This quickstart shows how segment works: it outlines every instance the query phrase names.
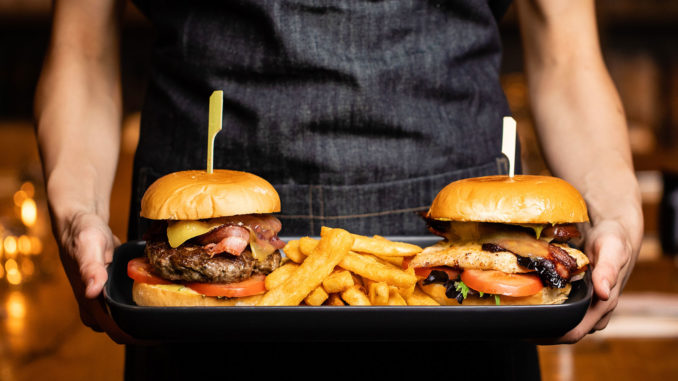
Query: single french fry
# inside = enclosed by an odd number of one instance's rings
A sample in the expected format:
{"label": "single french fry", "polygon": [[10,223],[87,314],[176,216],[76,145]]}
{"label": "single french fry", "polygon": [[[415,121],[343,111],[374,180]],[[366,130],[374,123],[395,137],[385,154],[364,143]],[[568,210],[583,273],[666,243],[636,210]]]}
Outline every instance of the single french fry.
{"label": "single french fry", "polygon": [[378,258],[382,260],[392,264],[400,268],[402,268],[404,257],[387,256],[383,256],[377,255]]}
{"label": "single french fry", "polygon": [[326,277],[330,275],[336,265],[347,255],[354,240],[350,233],[342,229],[334,229],[321,235],[321,239],[317,246],[298,268],[284,283],[270,290],[263,296],[257,305],[270,306],[299,305],[315,288],[319,286]]}
{"label": "single french fry", "polygon": [[329,296],[326,304],[330,306],[344,306],[345,304],[343,300],[341,299],[340,295],[335,293],[336,294],[330,294]]}
{"label": "single french fry", "polygon": [[350,287],[354,286],[354,281],[350,272],[344,270],[336,271],[323,280],[322,285],[324,289],[327,293],[339,293],[344,291]]}
{"label": "single french fry", "polygon": [[290,241],[284,246],[283,251],[287,257],[291,260],[296,263],[301,263],[305,259],[306,255],[302,254],[299,248],[299,239]]}
{"label": "single french fry", "polygon": [[387,305],[389,298],[389,288],[387,284],[383,282],[379,282],[369,281],[368,290],[368,296],[370,301],[372,305]]}
{"label": "single french fry", "polygon": [[282,284],[296,271],[299,266],[295,263],[289,262],[278,268],[266,276],[265,281],[265,286],[268,291]]}
{"label": "single french fry", "polygon": [[299,239],[299,249],[301,253],[302,254],[307,256],[310,255],[317,245],[319,241],[316,239],[309,237],[303,237]]}
{"label": "single french fry", "polygon": [[359,286],[352,286],[341,293],[341,298],[348,304],[354,306],[358,306],[371,305],[370,301],[363,291],[361,290]]}
{"label": "single french fry", "polygon": [[327,292],[322,287],[318,287],[310,293],[304,300],[307,305],[314,306],[319,306],[323,304],[327,300],[329,296]]}
{"label": "single french fry", "polygon": [[411,295],[405,297],[406,301],[408,305],[420,306],[431,305],[441,305],[428,295],[421,290],[420,287],[416,287]]}
{"label": "single french fry", "polygon": [[383,282],[400,287],[409,287],[417,281],[416,276],[387,263],[380,262],[377,258],[372,256],[349,252],[338,265],[341,267],[363,277],[379,282]]}
{"label": "single french fry", "polygon": [[[416,245],[400,242],[396,242],[379,238],[368,237],[356,234],[352,234],[354,238],[354,242],[352,250],[357,252],[366,253],[382,256],[412,256],[422,251],[422,248]],[[323,230],[332,230],[332,228],[322,226],[321,231],[321,235]]]}
{"label": "single french fry", "polygon": [[403,297],[399,294],[398,289],[398,288],[394,286],[390,286],[389,289],[389,298],[387,304],[388,305],[407,305],[407,303]]}
{"label": "single french fry", "polygon": [[[416,283],[414,283],[410,286],[404,287],[399,287],[399,293],[405,298],[412,295],[415,289],[416,285]],[[410,274],[416,278],[415,272],[414,268],[409,268],[403,271]]]}

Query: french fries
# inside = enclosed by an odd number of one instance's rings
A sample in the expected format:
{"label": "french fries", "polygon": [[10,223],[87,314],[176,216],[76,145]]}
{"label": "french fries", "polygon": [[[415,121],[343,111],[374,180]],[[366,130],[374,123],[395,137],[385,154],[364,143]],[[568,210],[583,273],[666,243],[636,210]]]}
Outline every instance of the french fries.
{"label": "french fries", "polygon": [[372,305],[387,305],[389,298],[389,288],[387,283],[383,282],[379,282],[369,281],[368,290],[368,296],[370,301]]}
{"label": "french fries", "polygon": [[423,292],[419,287],[415,287],[413,293],[405,298],[408,305],[412,306],[441,305],[428,295]]}
{"label": "french fries", "polygon": [[384,282],[395,285],[399,287],[409,287],[416,283],[416,276],[389,264],[379,262],[376,257],[368,255],[363,255],[353,252],[349,252],[338,265],[341,267],[365,278],[379,282]]}
{"label": "french fries", "polygon": [[301,263],[305,259],[306,255],[302,254],[299,248],[299,241],[294,240],[289,242],[284,246],[283,250],[288,258],[292,261],[296,263]]}
{"label": "french fries", "polygon": [[299,266],[297,264],[289,262],[278,268],[268,275],[265,279],[265,289],[270,290],[280,285],[286,281],[296,270]]}
{"label": "french fries", "polygon": [[380,236],[369,237],[350,233],[345,230],[323,227],[320,240],[310,237],[304,237],[288,242],[283,249],[289,261],[266,277],[265,284],[267,291],[261,298],[257,305],[279,306],[304,304],[310,306],[326,305],[331,306],[408,305],[432,305],[436,302],[426,295],[416,285],[417,280],[413,269],[402,270],[402,264],[405,257],[412,256],[422,250],[420,247],[402,242],[394,242]]}
{"label": "french fries", "polygon": [[397,257],[381,256],[377,255],[376,257],[384,261],[392,264],[400,268],[402,267],[404,257]]}
{"label": "french fries", "polygon": [[371,305],[371,304],[368,298],[359,286],[352,286],[341,293],[341,298],[348,304],[354,306],[360,306]]}
{"label": "french fries", "polygon": [[339,294],[330,294],[327,303],[327,305],[332,306],[344,306],[346,305],[344,301],[341,298]]}
{"label": "french fries", "polygon": [[398,288],[394,286],[389,286],[389,298],[387,304],[388,305],[407,305],[407,303],[404,298],[400,295]]}
{"label": "french fries", "polygon": [[[369,253],[378,256],[390,256],[403,257],[412,256],[422,251],[422,248],[416,245],[400,242],[390,241],[381,236],[369,237],[355,234],[351,234],[354,238],[354,243],[351,249],[356,252]],[[321,234],[322,236],[322,231],[331,230],[329,227],[321,227]]]}
{"label": "french fries", "polygon": [[318,287],[310,293],[304,300],[307,305],[314,306],[319,306],[323,304],[329,297],[328,293],[322,287]]}
{"label": "french fries", "polygon": [[310,237],[302,237],[302,238],[298,240],[298,246],[301,253],[306,256],[310,255],[310,254],[316,246],[318,244],[318,240],[315,239]]}
{"label": "french fries", "polygon": [[319,286],[326,277],[330,275],[334,268],[348,253],[355,239],[347,231],[340,229],[334,229],[321,235],[321,239],[318,244],[297,270],[280,285],[266,292],[256,305],[267,306],[299,305],[315,288]]}
{"label": "french fries", "polygon": [[322,283],[324,290],[328,293],[339,293],[344,291],[351,287],[355,284],[352,276],[349,271],[336,271],[326,278]]}

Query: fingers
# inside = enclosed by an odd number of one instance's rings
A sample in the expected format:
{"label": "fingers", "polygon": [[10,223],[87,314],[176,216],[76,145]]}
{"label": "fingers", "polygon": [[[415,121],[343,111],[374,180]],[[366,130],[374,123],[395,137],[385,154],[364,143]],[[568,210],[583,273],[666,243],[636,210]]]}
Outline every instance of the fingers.
{"label": "fingers", "polygon": [[97,298],[86,301],[91,304],[88,310],[92,312],[93,316],[97,323],[96,325],[99,329],[93,329],[99,332],[103,331],[114,341],[119,344],[145,344],[145,342],[135,339],[124,332],[115,322],[108,313],[106,307],[102,294]]}
{"label": "fingers", "polygon": [[574,328],[563,336],[549,343],[573,343],[578,341],[587,334],[606,328],[617,305],[619,296],[633,267],[639,247],[633,247],[631,238],[639,232],[628,231],[616,220],[602,220],[591,228],[587,237],[587,252],[593,263],[592,281],[595,292],[592,303],[581,322]]}
{"label": "fingers", "polygon": [[610,297],[606,300],[601,300],[595,297],[593,302],[583,319],[578,325],[563,336],[555,341],[556,344],[569,344],[577,342],[586,335],[605,328],[609,322],[613,311],[617,305],[621,287],[619,285],[611,290]]}
{"label": "fingers", "polygon": [[600,319],[589,333],[593,333],[593,332],[605,329],[609,323],[610,320],[613,312],[614,312],[614,308],[616,308],[616,304],[615,302],[615,307],[611,310],[604,314],[602,318]]}
{"label": "fingers", "polygon": [[73,216],[60,232],[60,249],[61,259],[79,305],[81,320],[85,325],[98,332],[105,331],[116,343],[141,343],[123,332],[110,317],[103,299],[102,290],[107,278],[106,265],[112,261],[114,248],[120,244],[120,240],[114,237],[107,224],[102,218],[95,214],[82,213]]}

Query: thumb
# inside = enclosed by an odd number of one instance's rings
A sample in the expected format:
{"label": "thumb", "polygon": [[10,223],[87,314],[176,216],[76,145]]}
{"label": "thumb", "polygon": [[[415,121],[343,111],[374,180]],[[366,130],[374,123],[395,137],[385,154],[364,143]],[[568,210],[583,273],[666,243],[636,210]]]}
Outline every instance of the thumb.
{"label": "thumb", "polygon": [[619,278],[619,274],[622,269],[628,262],[630,257],[621,238],[614,234],[609,233],[598,236],[594,244],[594,248],[595,266],[592,274],[592,278],[596,295],[602,300],[608,300],[611,294],[611,290],[616,286]]}
{"label": "thumb", "polygon": [[96,226],[88,226],[79,232],[75,244],[75,251],[74,256],[79,266],[82,281],[85,286],[85,296],[90,299],[95,298],[100,294],[107,279],[106,264],[106,254],[109,250],[109,239],[104,231]]}

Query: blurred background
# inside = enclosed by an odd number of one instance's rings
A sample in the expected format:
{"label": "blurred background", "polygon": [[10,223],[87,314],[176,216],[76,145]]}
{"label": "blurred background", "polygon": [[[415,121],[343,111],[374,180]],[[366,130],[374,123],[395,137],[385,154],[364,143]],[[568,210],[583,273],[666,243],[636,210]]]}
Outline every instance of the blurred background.
{"label": "blurred background", "polygon": [[[597,2],[601,41],[606,62],[623,101],[627,115],[635,166],[642,190],[645,219],[645,239],[638,263],[607,329],[589,336],[575,345],[540,347],[543,380],[653,379],[676,379],[678,372],[678,254],[678,53],[678,2],[667,0],[602,0]],[[46,0],[0,0],[0,380],[64,379],[75,380],[122,380],[124,350],[102,334],[92,332],[81,324],[76,304],[58,258],[55,242],[52,238],[32,120],[32,98],[49,38],[51,1]],[[123,135],[119,166],[111,203],[111,228],[125,242],[132,159],[138,136],[139,117],[148,73],[149,47],[153,40],[153,30],[133,6],[129,5],[126,11],[122,41],[122,68],[124,111]],[[501,25],[505,51],[502,81],[519,128],[525,170],[529,173],[547,173],[532,126],[522,61],[521,43],[514,11],[510,10]]]}

